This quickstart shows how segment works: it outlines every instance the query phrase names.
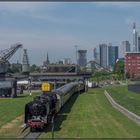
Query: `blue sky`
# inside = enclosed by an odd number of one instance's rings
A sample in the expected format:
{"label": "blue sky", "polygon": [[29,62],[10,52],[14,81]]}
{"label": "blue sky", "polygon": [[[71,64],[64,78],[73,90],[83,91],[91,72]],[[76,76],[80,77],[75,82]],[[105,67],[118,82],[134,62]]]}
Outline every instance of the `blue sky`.
{"label": "blue sky", "polygon": [[[0,2],[0,49],[8,48],[13,44],[19,42],[23,43],[23,47],[28,49],[29,58],[31,64],[35,63],[41,65],[43,61],[46,57],[47,52],[48,52],[51,63],[64,58],[71,58],[74,63],[75,61],[75,50],[74,46],[78,44],[78,49],[86,49],[88,50],[87,54],[88,60],[93,59],[93,48],[99,45],[99,43],[112,43],[112,45],[116,45],[121,46],[121,42],[124,40],[129,40],[132,45],[132,23],[135,21],[137,25],[137,30],[140,30],[140,2]],[[17,59],[22,60],[22,50],[19,50],[16,55],[12,57],[11,62],[17,61]]]}

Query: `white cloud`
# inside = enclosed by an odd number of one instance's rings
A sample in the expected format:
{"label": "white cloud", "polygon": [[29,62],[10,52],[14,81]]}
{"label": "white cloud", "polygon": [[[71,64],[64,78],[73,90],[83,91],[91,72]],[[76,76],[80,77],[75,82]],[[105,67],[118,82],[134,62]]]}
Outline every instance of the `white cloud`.
{"label": "white cloud", "polygon": [[[59,24],[63,24],[61,23],[66,24],[63,22],[70,23],[71,19],[70,21],[69,18],[65,19],[66,18],[61,18],[61,19],[52,15],[50,11],[51,10],[56,10],[56,9],[61,7],[65,3],[57,2],[0,2],[0,5],[1,15],[6,16],[10,16],[9,13],[12,13],[13,15],[17,15],[16,14],[22,17],[22,16],[26,17],[33,18],[37,20],[45,20],[51,22],[57,23]],[[45,13],[44,11],[45,9]]]}
{"label": "white cloud", "polygon": [[38,10],[45,8],[46,9],[53,8],[57,8],[55,7],[59,5],[62,3],[50,2],[18,2],[14,1],[16,2],[0,2],[0,9],[12,12],[21,12],[26,11],[30,12]]}

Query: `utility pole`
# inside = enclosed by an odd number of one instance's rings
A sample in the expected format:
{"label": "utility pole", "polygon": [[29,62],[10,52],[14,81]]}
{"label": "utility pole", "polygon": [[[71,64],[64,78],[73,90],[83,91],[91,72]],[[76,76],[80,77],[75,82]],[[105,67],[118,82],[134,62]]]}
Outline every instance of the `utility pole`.
{"label": "utility pole", "polygon": [[52,127],[52,140],[54,137],[54,114],[51,119]]}
{"label": "utility pole", "polygon": [[78,63],[77,60],[78,62],[77,57],[77,47],[79,46],[76,45],[74,46],[76,50],[76,74],[78,71]]}

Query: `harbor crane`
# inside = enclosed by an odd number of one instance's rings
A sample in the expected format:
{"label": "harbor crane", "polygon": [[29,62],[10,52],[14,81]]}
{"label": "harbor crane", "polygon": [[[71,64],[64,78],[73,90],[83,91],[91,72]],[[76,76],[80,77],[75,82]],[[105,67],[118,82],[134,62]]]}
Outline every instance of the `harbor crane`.
{"label": "harbor crane", "polygon": [[22,47],[22,44],[21,43],[17,43],[13,45],[8,49],[5,49],[0,51],[0,74],[5,74],[7,71],[8,66],[9,62],[8,60],[12,57],[17,50]]}

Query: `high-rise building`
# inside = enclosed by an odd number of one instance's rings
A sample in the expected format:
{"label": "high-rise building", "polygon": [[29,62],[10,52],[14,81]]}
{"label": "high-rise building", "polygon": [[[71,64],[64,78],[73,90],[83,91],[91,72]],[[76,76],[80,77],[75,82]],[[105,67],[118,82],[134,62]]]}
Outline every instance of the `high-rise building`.
{"label": "high-rise building", "polygon": [[128,52],[130,52],[131,51],[130,46],[130,45],[129,41],[125,40],[127,41],[122,41],[121,54],[123,56],[120,56],[124,58],[125,57],[125,53]]}
{"label": "high-rise building", "polygon": [[93,57],[96,62],[97,59],[97,48],[94,48],[93,51]]}
{"label": "high-rise building", "polygon": [[83,67],[87,65],[87,55],[86,57],[87,50],[78,50],[78,64],[79,66],[83,66]]}
{"label": "high-rise building", "polygon": [[133,26],[133,47],[132,51],[134,52],[138,51],[138,34],[136,30],[136,25],[134,21]]}
{"label": "high-rise building", "polygon": [[99,46],[95,48],[94,48],[93,52],[94,56],[94,62],[95,60],[97,64],[98,63],[100,66],[100,50]]}
{"label": "high-rise building", "polygon": [[116,61],[118,58],[118,46],[108,46],[108,65],[112,67],[113,67],[116,62]]}
{"label": "high-rise building", "polygon": [[100,64],[101,66],[106,68],[108,65],[108,48],[107,44],[101,44],[99,45],[100,53]]}

